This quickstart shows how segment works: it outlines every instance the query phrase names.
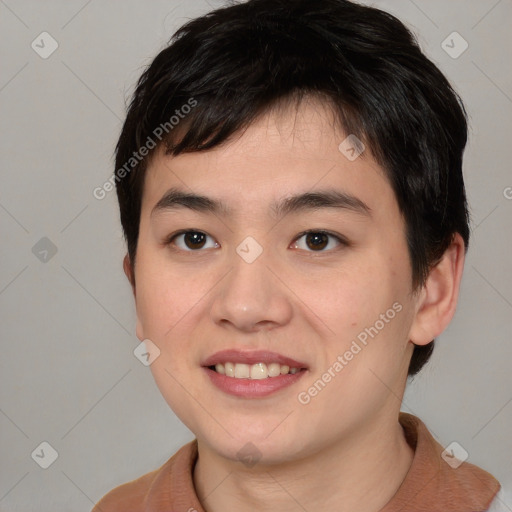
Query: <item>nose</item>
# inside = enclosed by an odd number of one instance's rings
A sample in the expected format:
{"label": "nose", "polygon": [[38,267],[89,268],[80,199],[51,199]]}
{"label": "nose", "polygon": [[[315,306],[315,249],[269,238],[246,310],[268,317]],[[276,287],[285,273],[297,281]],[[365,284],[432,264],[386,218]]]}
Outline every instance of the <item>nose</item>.
{"label": "nose", "polygon": [[277,272],[273,271],[266,258],[262,255],[256,261],[249,263],[244,260],[236,253],[232,259],[232,268],[217,290],[211,308],[211,316],[213,321],[222,326],[246,332],[257,332],[263,330],[268,330],[285,325],[291,320],[293,309],[288,290],[276,276]]}

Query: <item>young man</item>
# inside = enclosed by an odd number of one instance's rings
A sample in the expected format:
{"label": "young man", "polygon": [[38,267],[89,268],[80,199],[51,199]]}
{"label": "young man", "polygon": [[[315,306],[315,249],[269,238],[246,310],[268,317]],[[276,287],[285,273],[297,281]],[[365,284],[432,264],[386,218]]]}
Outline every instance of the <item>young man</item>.
{"label": "young man", "polygon": [[415,375],[430,357],[434,339],[446,328],[455,311],[469,233],[461,162],[467,133],[464,109],[444,76],[421,52],[408,30],[390,14],[343,0],[252,0],[210,13],[185,25],[140,78],[118,143],[115,179],[128,251],[123,266],[133,288],[137,312],[137,337],[145,341],[154,378],[169,406],[197,437],[157,470],[111,491],[95,508],[95,512],[264,510],[360,512],[487,511],[501,486],[490,474],[445,452],[418,418],[399,411],[408,375]]}

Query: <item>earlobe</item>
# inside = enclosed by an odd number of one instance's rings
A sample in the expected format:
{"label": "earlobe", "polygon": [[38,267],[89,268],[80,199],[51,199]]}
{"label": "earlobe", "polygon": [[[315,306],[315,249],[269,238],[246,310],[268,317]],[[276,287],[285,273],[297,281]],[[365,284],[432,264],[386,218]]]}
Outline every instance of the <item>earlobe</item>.
{"label": "earlobe", "polygon": [[136,295],[135,282],[134,274],[132,265],[128,254],[126,254],[123,260],[123,268],[124,272],[128,279],[132,287],[132,289],[134,296]]}
{"label": "earlobe", "polygon": [[443,332],[453,318],[456,309],[465,256],[465,249],[464,242],[460,234],[456,233],[450,245],[437,265],[431,269],[427,280],[418,296],[417,311],[409,335],[409,340],[416,345],[426,345]]}

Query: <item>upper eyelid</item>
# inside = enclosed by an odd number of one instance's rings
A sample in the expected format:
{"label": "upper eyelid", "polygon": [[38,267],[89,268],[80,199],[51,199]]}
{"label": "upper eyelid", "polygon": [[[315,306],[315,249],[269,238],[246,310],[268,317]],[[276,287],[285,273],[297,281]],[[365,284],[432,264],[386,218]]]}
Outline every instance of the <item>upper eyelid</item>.
{"label": "upper eyelid", "polygon": [[295,239],[301,238],[301,237],[311,233],[318,233],[327,235],[338,239],[342,242],[344,240],[342,236],[332,232],[328,230],[320,229],[310,229],[302,232],[297,235]]}

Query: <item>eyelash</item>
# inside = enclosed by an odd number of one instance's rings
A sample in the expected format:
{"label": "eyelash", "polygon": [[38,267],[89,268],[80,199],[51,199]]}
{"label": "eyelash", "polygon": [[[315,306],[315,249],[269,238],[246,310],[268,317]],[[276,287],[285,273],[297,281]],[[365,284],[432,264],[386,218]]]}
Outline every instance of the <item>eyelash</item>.
{"label": "eyelash", "polygon": [[[334,239],[343,247],[347,247],[351,244],[345,238],[340,235],[324,230],[307,230],[300,233],[294,238],[293,244],[296,244],[301,238],[310,234],[317,234],[326,235]],[[176,232],[168,236],[164,241],[164,245],[169,246],[173,246],[176,238],[187,233],[196,233],[203,234],[213,239],[214,238],[202,231],[193,229],[189,229]],[[182,249],[175,246],[171,248],[176,251],[187,252],[201,252],[203,248],[195,249]],[[313,249],[305,252],[315,253],[332,252],[340,247],[332,249],[314,251]]]}

